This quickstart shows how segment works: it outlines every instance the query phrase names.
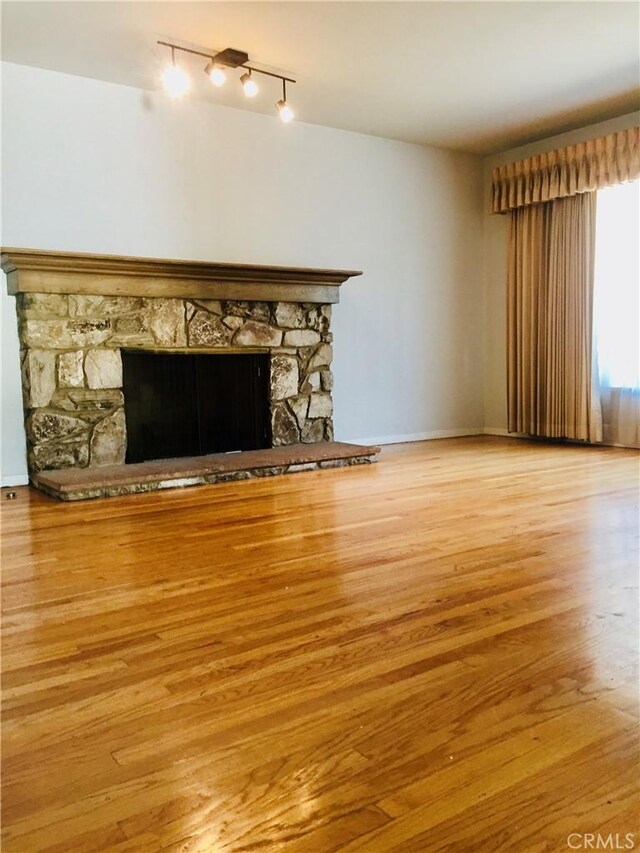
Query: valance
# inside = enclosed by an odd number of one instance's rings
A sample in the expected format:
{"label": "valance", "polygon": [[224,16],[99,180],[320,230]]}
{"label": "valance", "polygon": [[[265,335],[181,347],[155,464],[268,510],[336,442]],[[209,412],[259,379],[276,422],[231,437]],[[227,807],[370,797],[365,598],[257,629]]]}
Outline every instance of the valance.
{"label": "valance", "polygon": [[634,127],[595,139],[536,155],[517,162],[496,167],[492,172],[492,190],[491,213],[503,213],[512,209],[590,191],[640,178],[640,127]]}

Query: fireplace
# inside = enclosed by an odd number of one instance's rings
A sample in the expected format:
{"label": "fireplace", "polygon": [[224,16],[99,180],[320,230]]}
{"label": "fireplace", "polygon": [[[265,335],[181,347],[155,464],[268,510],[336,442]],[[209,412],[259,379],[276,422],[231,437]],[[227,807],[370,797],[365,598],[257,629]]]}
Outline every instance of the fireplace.
{"label": "fireplace", "polygon": [[331,313],[342,283],[359,271],[256,266],[6,249],[1,256],[9,293],[16,296],[30,483],[62,499],[71,500],[301,470],[371,462],[378,449],[334,442]]}
{"label": "fireplace", "polygon": [[269,413],[269,355],[258,353],[209,354],[175,353],[123,349],[122,354],[124,404],[127,440],[125,463],[265,448],[271,447],[271,429]]}

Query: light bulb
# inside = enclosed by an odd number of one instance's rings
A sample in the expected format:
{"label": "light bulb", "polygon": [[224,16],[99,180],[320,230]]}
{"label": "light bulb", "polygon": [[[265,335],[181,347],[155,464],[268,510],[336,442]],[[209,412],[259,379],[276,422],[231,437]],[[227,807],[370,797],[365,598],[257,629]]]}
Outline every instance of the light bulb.
{"label": "light bulb", "polygon": [[281,119],[284,123],[288,123],[292,121],[294,117],[294,112],[285,100],[281,100],[277,102],[276,107],[278,110]]}
{"label": "light bulb", "polygon": [[217,87],[221,87],[226,81],[226,76],[225,72],[221,66],[215,64],[212,59],[205,68],[205,72],[213,84]]}
{"label": "light bulb", "polygon": [[240,77],[240,82],[242,83],[245,96],[249,97],[253,97],[259,92],[259,88],[255,81],[254,81],[250,72],[247,72]]}
{"label": "light bulb", "polygon": [[180,67],[172,63],[166,67],[161,76],[162,83],[165,89],[170,96],[174,98],[179,98],[186,94],[189,90],[191,86],[191,81],[187,73]]}

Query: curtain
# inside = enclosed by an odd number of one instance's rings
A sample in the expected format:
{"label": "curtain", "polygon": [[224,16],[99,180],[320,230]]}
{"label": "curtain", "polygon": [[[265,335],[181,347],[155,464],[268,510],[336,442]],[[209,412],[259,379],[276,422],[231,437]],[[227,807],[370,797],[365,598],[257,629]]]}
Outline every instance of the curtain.
{"label": "curtain", "polygon": [[596,235],[594,311],[594,331],[603,419],[603,440],[608,443],[639,447],[640,441],[640,182],[634,182],[611,187],[598,191]]}
{"label": "curtain", "polygon": [[507,315],[508,409],[509,431],[541,436],[596,441],[603,439],[596,368],[592,342],[596,193],[582,193],[569,197],[519,208],[510,212],[507,288]]}
{"label": "curtain", "polygon": [[600,390],[603,418],[603,439],[605,443],[629,447],[640,447],[640,389],[620,387],[602,386]]}
{"label": "curtain", "polygon": [[520,207],[596,190],[604,187],[640,178],[640,127],[635,127],[596,139],[554,150],[495,168],[492,173],[492,190],[491,209],[493,213],[502,213]]}

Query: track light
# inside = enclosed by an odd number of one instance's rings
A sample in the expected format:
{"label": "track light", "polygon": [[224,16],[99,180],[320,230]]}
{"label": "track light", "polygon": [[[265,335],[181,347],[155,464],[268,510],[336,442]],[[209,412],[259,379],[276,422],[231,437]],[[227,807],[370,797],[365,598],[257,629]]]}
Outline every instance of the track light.
{"label": "track light", "polygon": [[213,84],[217,87],[221,87],[226,80],[226,73],[220,65],[215,63],[213,59],[205,66],[205,72]]}
{"label": "track light", "polygon": [[288,123],[292,121],[294,117],[294,112],[285,100],[281,100],[276,103],[276,108],[278,109],[280,118],[284,123]]}
{"label": "track light", "polygon": [[180,98],[188,92],[191,86],[191,81],[187,73],[175,63],[175,52],[172,47],[171,54],[171,62],[164,70],[161,76],[162,82],[167,93],[174,98]]}
{"label": "track light", "polygon": [[276,103],[276,107],[279,113],[281,119],[284,123],[288,123],[292,121],[294,117],[294,112],[288,104],[286,94],[286,81],[283,77],[282,81],[283,87],[283,98]]}
{"label": "track light", "polygon": [[254,97],[258,93],[259,89],[256,83],[253,79],[250,70],[244,74],[240,77],[240,81],[243,87],[244,92],[245,96],[250,97]]}
{"label": "track light", "polygon": [[175,51],[179,51],[192,55],[206,58],[208,62],[204,70],[211,81],[216,87],[222,86],[226,80],[227,69],[238,69],[244,72],[240,77],[245,96],[251,98],[258,94],[259,88],[254,79],[254,74],[259,74],[282,81],[282,98],[275,105],[282,122],[289,123],[294,119],[294,112],[287,100],[286,83],[295,83],[296,81],[279,73],[256,67],[250,63],[249,55],[244,51],[233,48],[227,48],[221,51],[216,51],[186,47],[166,41],[158,41],[158,44],[171,49],[171,62],[162,75],[162,81],[167,92],[173,97],[180,97],[191,89],[191,80],[185,71],[175,64]]}

